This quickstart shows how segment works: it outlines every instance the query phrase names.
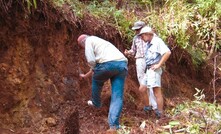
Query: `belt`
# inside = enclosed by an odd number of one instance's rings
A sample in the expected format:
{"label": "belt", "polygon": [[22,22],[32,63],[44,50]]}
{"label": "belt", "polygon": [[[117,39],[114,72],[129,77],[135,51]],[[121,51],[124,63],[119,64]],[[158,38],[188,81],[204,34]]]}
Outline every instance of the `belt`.
{"label": "belt", "polygon": [[150,69],[152,65],[146,65],[145,72]]}
{"label": "belt", "polygon": [[146,57],[135,57],[137,59],[144,58]]}

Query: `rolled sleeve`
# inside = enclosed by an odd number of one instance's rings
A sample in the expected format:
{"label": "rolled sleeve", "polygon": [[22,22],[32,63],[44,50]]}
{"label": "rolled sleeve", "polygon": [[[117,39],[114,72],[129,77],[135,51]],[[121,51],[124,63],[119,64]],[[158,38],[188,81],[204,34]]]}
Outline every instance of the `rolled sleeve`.
{"label": "rolled sleeve", "polygon": [[159,48],[158,52],[162,55],[163,55],[167,52],[170,52],[170,50],[166,44],[161,40],[159,42]]}
{"label": "rolled sleeve", "polygon": [[129,51],[129,52],[131,55],[135,55],[136,51],[136,47],[135,44],[136,46],[135,42],[135,38],[134,37],[131,48]]}

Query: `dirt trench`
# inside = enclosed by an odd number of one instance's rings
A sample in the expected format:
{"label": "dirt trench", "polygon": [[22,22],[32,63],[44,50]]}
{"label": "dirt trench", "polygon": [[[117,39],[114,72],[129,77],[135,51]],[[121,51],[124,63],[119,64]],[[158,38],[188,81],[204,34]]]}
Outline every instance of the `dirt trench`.
{"label": "dirt trench", "polygon": [[[0,90],[0,133],[42,133],[46,134],[65,133],[69,134],[74,133],[101,133],[108,129],[107,118],[110,96],[110,84],[108,81],[102,92],[103,107],[98,110],[88,107],[85,102],[91,97],[90,84],[91,79],[81,80],[78,79],[79,72],[85,72],[89,69],[85,61],[84,52],[76,45],[76,39],[80,34],[85,33],[98,36],[108,40],[114,44],[122,51],[124,50],[123,41],[115,28],[107,25],[86,13],[82,19],[77,18],[69,9],[67,5],[60,9],[56,8],[49,2],[38,1],[38,9],[31,8],[29,12],[21,1],[1,0],[4,5],[0,9]],[[201,88],[208,86],[209,82],[199,76],[199,74],[194,68],[190,59],[190,55],[180,48],[174,47],[172,51],[172,55],[166,65],[166,69],[163,75],[163,91],[165,95],[166,106],[170,107],[175,106],[167,102],[181,96],[191,98],[194,92],[195,87]],[[139,126],[140,120],[147,118],[139,109],[140,100],[139,95],[134,62],[134,59],[129,59],[129,74],[126,81],[124,107],[122,115],[122,122],[128,126]]]}

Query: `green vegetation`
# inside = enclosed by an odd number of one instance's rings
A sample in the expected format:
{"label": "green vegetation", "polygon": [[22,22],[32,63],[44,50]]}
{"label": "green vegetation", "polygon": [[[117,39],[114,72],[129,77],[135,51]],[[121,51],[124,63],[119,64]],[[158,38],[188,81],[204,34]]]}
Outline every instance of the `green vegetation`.
{"label": "green vegetation", "polygon": [[[187,1],[183,0],[178,1],[176,0],[167,0],[162,1],[158,0],[157,1],[147,0],[133,0],[129,2],[122,0],[123,4],[120,8],[117,8],[117,4],[116,1],[111,1],[105,0],[101,2],[96,0],[83,3],[77,0],[51,0],[54,5],[58,7],[68,6],[75,14],[79,19],[83,18],[85,14],[89,14],[98,19],[111,26],[115,27],[118,31],[123,39],[127,42],[125,47],[129,48],[131,43],[134,33],[131,29],[131,27],[136,20],[142,20],[146,22],[151,26],[155,28],[159,36],[169,43],[168,40],[172,38],[174,40],[174,44],[169,45],[176,46],[180,46],[188,51],[192,56],[193,63],[198,66],[205,60],[210,58],[213,53],[219,51],[221,48],[221,2],[218,0],[191,0]],[[25,0],[22,2],[26,3],[29,12],[31,7],[37,8],[37,0]]]}
{"label": "green vegetation", "polygon": [[[219,51],[221,48],[221,2],[218,0],[187,0],[189,1],[181,0],[180,1],[174,0],[155,0],[157,1],[149,0],[133,0],[129,2],[122,0],[123,4],[117,8],[117,1],[111,1],[105,0],[101,2],[101,1],[96,0],[83,3],[77,0],[50,0],[55,6],[59,7],[68,6],[75,14],[79,19],[83,18],[85,14],[89,14],[99,20],[101,20],[106,24],[115,27],[118,31],[123,39],[127,42],[125,47],[130,47],[131,42],[134,35],[134,33],[131,29],[131,27],[136,20],[141,20],[145,21],[149,25],[155,28],[159,36],[169,43],[168,40],[172,38],[174,41],[172,47],[176,46],[180,46],[185,49],[187,49],[192,56],[193,62],[197,66],[201,64],[204,60],[209,59],[213,53]],[[29,11],[31,7],[37,8],[37,0],[26,0],[22,1],[25,2]]]}
{"label": "green vegetation", "polygon": [[[219,104],[213,103],[209,103],[204,101],[205,96],[203,92],[203,90],[196,89],[196,93],[194,94],[195,100],[193,101],[186,101],[183,103],[176,105],[176,107],[172,109],[167,109],[166,113],[169,120],[170,121],[164,122],[167,124],[164,124],[159,127],[154,128],[158,131],[153,133],[157,133],[166,134],[178,133],[199,134],[208,134],[217,133],[217,134],[221,132],[221,107]],[[148,119],[143,121],[140,125],[140,128],[144,133],[153,131],[152,128],[147,127],[151,125],[152,125]],[[133,131],[133,127],[127,127],[123,124],[122,124],[123,128],[118,131],[119,134],[123,134],[130,133]],[[121,122],[124,123],[124,120]]]}
{"label": "green vegetation", "polygon": [[67,4],[68,3],[75,14],[80,20],[84,15],[85,14],[89,14],[98,19],[98,20],[102,20],[106,24],[108,24],[116,28],[119,32],[122,38],[126,41],[131,42],[132,39],[134,35],[133,31],[129,28],[136,19],[135,15],[124,9],[118,9],[116,8],[116,4],[115,2],[111,2],[107,0],[103,1],[104,2],[93,1],[86,3],[82,3],[78,1],[70,0],[55,0],[53,1],[52,1],[56,6],[61,7],[66,3]]}
{"label": "green vegetation", "polygon": [[155,28],[159,36],[167,42],[169,38],[173,38],[175,44],[169,44],[175,46],[180,46],[185,49],[187,49],[192,56],[193,62],[196,65],[200,65],[205,59],[209,59],[214,52],[220,50],[221,46],[221,27],[220,23],[221,13],[221,2],[218,2],[218,0],[191,0],[187,1],[181,0],[180,1],[174,0],[155,1],[149,0],[132,0],[131,2],[127,2],[123,0],[123,4],[121,8],[117,8],[116,9],[117,5],[116,1],[111,1],[105,0],[101,2],[96,0],[83,3],[79,1],[69,0],[54,0],[52,1],[56,6],[61,7],[65,4],[68,4],[73,11],[80,20],[86,12],[87,13],[108,24],[116,28],[119,32],[122,38],[130,44],[134,35],[133,30],[132,32],[131,27],[136,20],[142,20],[146,22],[151,26]]}
{"label": "green vegetation", "polygon": [[178,129],[175,131],[182,130],[182,132],[187,132],[191,134],[200,133],[204,134],[211,133],[220,133],[221,131],[221,106],[215,103],[208,103],[202,100],[206,97],[205,96],[203,93],[203,90],[196,89],[197,91],[197,93],[193,96],[195,97],[195,101],[190,102],[186,102],[178,105],[170,111],[170,115],[171,115],[173,119],[179,120],[179,124],[177,125],[175,129]]}
{"label": "green vegetation", "polygon": [[24,2],[27,6],[28,11],[30,12],[30,8],[33,6],[36,10],[37,6],[37,0],[23,0],[23,4]]}
{"label": "green vegetation", "polygon": [[172,109],[171,114],[174,119],[179,120],[180,125],[177,125],[177,130],[181,129],[186,132],[193,134],[198,133],[219,133],[217,132],[221,130],[221,125],[220,127],[221,121],[221,106],[216,104],[213,104],[202,101],[193,101],[191,102],[186,102],[182,104],[177,105],[176,108]]}
{"label": "green vegetation", "polygon": [[119,32],[122,37],[127,40],[128,38],[128,41],[131,41],[134,35],[130,28],[130,27],[134,20],[135,22],[135,18],[134,14],[132,14],[128,12],[124,9],[117,9],[116,7],[116,3],[108,1],[106,1],[99,3],[96,1],[92,1],[94,2],[89,3],[86,8],[92,15],[99,19],[103,20],[107,23],[114,26]]}
{"label": "green vegetation", "polygon": [[56,6],[60,7],[64,6],[62,5],[66,3],[64,2],[70,3],[70,1],[60,0],[51,0]]}
{"label": "green vegetation", "polygon": [[145,19],[150,20],[150,24],[158,30],[160,36],[165,40],[171,37],[175,39],[177,43],[173,45],[178,45],[185,49],[187,49],[192,56],[193,61],[196,65],[200,65],[205,59],[209,59],[212,53],[220,49],[221,43],[221,37],[220,33],[221,31],[220,27],[221,27],[218,23],[220,19],[221,12],[216,12],[221,10],[220,2],[216,0],[212,0],[208,1],[198,0],[192,3],[188,3],[185,1],[168,0],[164,5],[158,12],[154,11]]}
{"label": "green vegetation", "polygon": [[[200,100],[194,100],[196,101],[186,102],[179,104],[174,108],[172,110],[168,110],[169,115],[170,119],[168,123],[159,127],[155,128],[157,132],[158,133],[165,134],[180,133],[197,134],[220,133],[221,131],[221,106],[217,104],[213,104]],[[145,132],[154,131],[147,127],[148,126],[152,124],[147,120],[143,121],[140,126],[140,129]],[[126,127],[126,126],[122,124],[122,129],[119,130],[118,133],[121,134],[131,133],[133,129],[132,127]]]}

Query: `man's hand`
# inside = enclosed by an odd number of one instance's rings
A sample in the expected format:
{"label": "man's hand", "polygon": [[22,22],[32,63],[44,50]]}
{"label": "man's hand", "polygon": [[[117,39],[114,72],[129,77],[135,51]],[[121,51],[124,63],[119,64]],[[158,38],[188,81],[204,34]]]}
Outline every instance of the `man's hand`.
{"label": "man's hand", "polygon": [[85,74],[79,74],[80,80],[84,79],[86,76]]}
{"label": "man's hand", "polygon": [[129,53],[127,49],[125,49],[124,54],[126,55],[130,54]]}
{"label": "man's hand", "polygon": [[83,78],[88,78],[88,77],[93,75],[93,70],[91,69],[85,74],[81,73],[79,74],[80,80],[85,79]]}
{"label": "man's hand", "polygon": [[155,70],[160,68],[162,66],[159,64],[155,64],[153,65],[152,65],[150,69]]}
{"label": "man's hand", "polygon": [[171,51],[169,51],[165,53],[162,57],[159,63],[157,64],[152,65],[151,68],[153,70],[155,70],[161,67],[168,59],[171,54]]}
{"label": "man's hand", "polygon": [[169,51],[165,53],[162,57],[159,63],[152,66],[151,67],[152,70],[155,70],[161,67],[168,59],[171,54],[171,51]]}

